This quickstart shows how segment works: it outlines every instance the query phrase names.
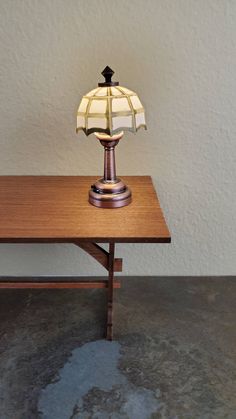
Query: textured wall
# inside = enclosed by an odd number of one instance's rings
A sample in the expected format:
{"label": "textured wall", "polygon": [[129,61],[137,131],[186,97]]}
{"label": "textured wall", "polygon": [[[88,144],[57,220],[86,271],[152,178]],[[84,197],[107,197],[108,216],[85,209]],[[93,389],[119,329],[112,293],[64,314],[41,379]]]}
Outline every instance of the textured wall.
{"label": "textured wall", "polygon": [[[236,2],[228,0],[67,0],[0,0],[0,174],[50,174],[71,175],[100,174],[102,169],[102,149],[93,138],[75,134],[76,110],[82,94],[96,86],[100,71],[108,64],[113,68],[120,83],[138,92],[146,109],[148,126],[148,131],[139,131],[137,135],[127,134],[117,149],[118,174],[152,174],[173,238],[172,245],[118,245],[118,254],[125,257],[125,274],[157,274],[198,275],[235,274],[236,262],[236,202],[235,198],[236,124],[236,50]],[[36,245],[30,246],[0,245],[1,274],[98,274],[105,272],[80,250],[66,245]]]}

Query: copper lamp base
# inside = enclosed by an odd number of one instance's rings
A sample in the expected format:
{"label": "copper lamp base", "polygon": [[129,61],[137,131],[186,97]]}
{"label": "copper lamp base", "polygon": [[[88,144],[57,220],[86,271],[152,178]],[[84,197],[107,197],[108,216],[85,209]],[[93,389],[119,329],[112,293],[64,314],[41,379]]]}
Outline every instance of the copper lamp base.
{"label": "copper lamp base", "polygon": [[119,208],[127,205],[131,203],[132,198],[131,197],[131,192],[129,188],[124,184],[122,180],[117,178],[115,182],[107,182],[103,179],[99,179],[95,184],[91,186],[91,190],[89,192],[89,201],[91,204],[101,208]]}
{"label": "copper lamp base", "polygon": [[93,205],[102,208],[119,208],[127,205],[131,203],[131,193],[130,189],[126,186],[122,180],[116,177],[115,160],[115,147],[123,136],[123,132],[121,132],[112,136],[112,137],[106,134],[100,133],[95,133],[95,135],[103,146],[104,148],[104,177],[96,181],[95,184],[91,185],[91,188],[89,192],[89,202]]}

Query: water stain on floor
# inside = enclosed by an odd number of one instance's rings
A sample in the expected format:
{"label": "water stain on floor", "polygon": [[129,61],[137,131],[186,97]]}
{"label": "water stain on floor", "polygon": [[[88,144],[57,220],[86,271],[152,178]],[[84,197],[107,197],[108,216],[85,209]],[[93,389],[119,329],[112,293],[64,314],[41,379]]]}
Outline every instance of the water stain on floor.
{"label": "water stain on floor", "polygon": [[117,342],[109,342],[102,340],[88,343],[79,348],[74,350],[71,356],[59,373],[59,377],[57,381],[48,385],[41,393],[38,405],[39,412],[41,419],[50,419],[54,418],[61,419],[107,419],[111,418],[118,419],[124,418],[135,419],[149,419],[153,413],[159,410],[160,404],[154,392],[148,389],[134,386],[118,368],[118,364],[120,356],[120,344]]}

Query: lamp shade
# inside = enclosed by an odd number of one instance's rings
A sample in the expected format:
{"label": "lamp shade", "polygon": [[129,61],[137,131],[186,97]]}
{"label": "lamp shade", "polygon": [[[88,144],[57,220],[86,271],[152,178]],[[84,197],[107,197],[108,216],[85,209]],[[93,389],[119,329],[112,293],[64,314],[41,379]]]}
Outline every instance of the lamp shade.
{"label": "lamp shade", "polygon": [[77,132],[82,129],[87,136],[94,132],[100,132],[105,133],[111,136],[121,131],[130,131],[135,133],[139,128],[144,127],[146,130],[145,112],[138,95],[134,92],[126,88],[117,85],[113,86],[106,86],[104,82],[105,86],[99,87],[84,95],[79,106],[77,114]]}

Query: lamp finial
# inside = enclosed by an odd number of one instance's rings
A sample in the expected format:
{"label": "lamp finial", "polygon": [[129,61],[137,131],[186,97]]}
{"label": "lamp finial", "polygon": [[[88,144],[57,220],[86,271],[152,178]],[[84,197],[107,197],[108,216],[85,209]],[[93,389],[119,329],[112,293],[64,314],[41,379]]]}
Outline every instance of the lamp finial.
{"label": "lamp finial", "polygon": [[113,82],[111,79],[114,73],[114,71],[108,66],[107,65],[101,73],[104,77],[105,78],[105,82],[101,83],[98,83],[98,86],[101,87],[111,86],[115,86],[119,85],[119,82]]}

